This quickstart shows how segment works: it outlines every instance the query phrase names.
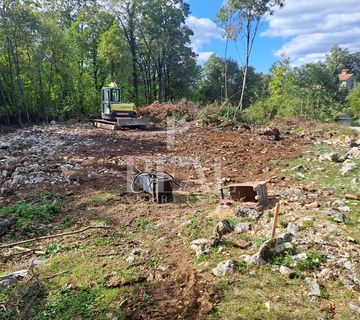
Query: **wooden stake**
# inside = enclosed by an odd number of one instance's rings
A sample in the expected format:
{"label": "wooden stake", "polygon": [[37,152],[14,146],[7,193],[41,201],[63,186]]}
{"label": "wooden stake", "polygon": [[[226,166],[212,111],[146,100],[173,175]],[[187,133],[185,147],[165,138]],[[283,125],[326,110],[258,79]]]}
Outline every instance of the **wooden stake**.
{"label": "wooden stake", "polygon": [[274,238],[277,226],[278,218],[280,211],[280,203],[277,203],[275,207],[275,210],[273,224],[272,228],[271,239],[273,239]]}

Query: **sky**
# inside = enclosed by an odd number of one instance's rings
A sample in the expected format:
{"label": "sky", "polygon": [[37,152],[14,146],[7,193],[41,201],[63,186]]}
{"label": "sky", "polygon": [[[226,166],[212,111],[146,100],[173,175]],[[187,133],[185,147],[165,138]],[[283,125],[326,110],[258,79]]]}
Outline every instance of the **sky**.
{"label": "sky", "polygon": [[[274,15],[266,17],[262,24],[255,41],[251,59],[251,63],[257,71],[267,73],[272,64],[278,60],[284,54],[289,57],[292,65],[297,66],[318,61],[324,60],[331,47],[338,45],[353,52],[360,51],[360,0],[286,0],[284,8],[276,11]],[[187,18],[187,23],[193,31],[192,46],[198,55],[198,63],[203,64],[211,54],[215,53],[219,56],[224,56],[225,48],[224,31],[215,24],[217,12],[225,0],[184,0],[190,4],[191,15]],[[241,41],[236,47],[232,42],[229,46],[229,57],[243,64],[243,45]]]}

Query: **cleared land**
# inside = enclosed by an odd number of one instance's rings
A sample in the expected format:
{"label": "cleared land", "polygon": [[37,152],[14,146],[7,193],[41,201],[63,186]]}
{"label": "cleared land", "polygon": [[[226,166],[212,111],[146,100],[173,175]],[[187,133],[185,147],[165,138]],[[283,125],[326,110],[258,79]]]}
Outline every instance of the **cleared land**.
{"label": "cleared land", "polygon": [[[352,308],[358,305],[360,285],[355,281],[360,274],[358,259],[360,251],[358,227],[360,216],[360,201],[345,199],[345,195],[358,193],[359,168],[355,168],[345,176],[341,175],[342,162],[319,161],[319,155],[337,151],[341,157],[350,150],[350,132],[336,127],[290,121],[280,127],[282,139],[277,142],[262,134],[262,128],[235,127],[203,127],[195,123],[167,132],[163,129],[144,131],[107,131],[93,128],[90,124],[59,125],[30,128],[2,135],[0,139],[0,161],[2,193],[0,214],[3,220],[13,216],[15,222],[2,236],[2,244],[35,237],[79,230],[87,226],[106,226],[111,228],[94,229],[73,235],[37,241],[21,246],[32,251],[13,248],[1,249],[1,274],[27,269],[28,275],[9,289],[1,291],[2,318],[43,319],[313,319],[356,319],[360,316]],[[214,190],[215,168],[219,164],[221,168],[221,178],[227,182],[267,180],[271,203],[256,221],[234,215],[235,206],[219,207],[219,194]],[[158,204],[150,202],[148,196],[132,194],[127,188],[132,167],[142,170],[164,169],[183,183],[180,192],[173,204]],[[243,255],[253,255],[270,235],[273,207],[278,200],[282,202],[278,234],[297,227],[292,253],[284,252],[270,263],[259,266],[245,263]],[[237,223],[251,223],[251,230],[239,234],[232,232],[206,254],[197,257],[190,247],[192,241],[201,238],[210,239],[217,223],[226,217],[234,227]],[[219,278],[213,275],[212,269],[225,260],[237,261],[235,272]],[[310,289],[304,278],[315,276],[322,294],[313,301],[308,295]],[[338,222],[325,213],[327,209],[337,210],[341,207],[346,211],[346,221]],[[278,271],[277,265],[289,266],[297,273],[291,279]],[[291,257],[305,252],[308,258],[294,264]],[[360,166],[360,160],[355,158],[353,162]]]}

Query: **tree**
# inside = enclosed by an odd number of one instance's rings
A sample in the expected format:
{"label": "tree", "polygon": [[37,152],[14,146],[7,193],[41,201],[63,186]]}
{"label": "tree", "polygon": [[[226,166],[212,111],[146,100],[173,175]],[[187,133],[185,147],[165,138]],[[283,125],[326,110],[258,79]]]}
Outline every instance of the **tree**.
{"label": "tree", "polygon": [[360,85],[358,82],[355,86],[355,87],[349,94],[347,98],[347,100],[353,113],[356,118],[360,118]]}
{"label": "tree", "polygon": [[237,101],[238,97],[238,90],[240,83],[241,79],[240,74],[240,70],[236,62],[230,59],[226,59],[222,58],[216,56],[216,54],[212,54],[208,60],[204,65],[202,72],[203,79],[200,84],[199,93],[199,98],[202,103],[213,103],[214,101],[223,102],[225,97],[225,92],[224,81],[225,77],[224,70],[224,65],[227,64],[227,77],[229,101],[233,102]]}
{"label": "tree", "polygon": [[349,69],[350,67],[350,53],[348,49],[344,49],[339,46],[340,45],[336,45],[331,48],[330,52],[326,55],[326,64],[329,69],[329,70],[335,74],[339,74],[340,73],[342,69]]}
{"label": "tree", "polygon": [[139,105],[140,100],[139,93],[139,81],[138,58],[138,39],[137,35],[139,14],[138,8],[139,0],[112,0],[108,5],[116,16],[119,22],[129,47],[132,60],[131,64],[132,66],[132,79],[133,89],[132,98],[136,105]]}
{"label": "tree", "polygon": [[218,17],[221,22],[230,22],[235,26],[231,28],[227,28],[227,32],[230,30],[238,30],[239,33],[237,37],[233,35],[231,36],[236,42],[239,38],[245,42],[245,62],[243,70],[243,77],[240,100],[238,106],[241,111],[244,106],[243,104],[249,67],[250,63],[250,58],[255,38],[261,21],[267,15],[273,15],[275,7],[283,7],[285,3],[285,0],[227,0],[218,13]]}

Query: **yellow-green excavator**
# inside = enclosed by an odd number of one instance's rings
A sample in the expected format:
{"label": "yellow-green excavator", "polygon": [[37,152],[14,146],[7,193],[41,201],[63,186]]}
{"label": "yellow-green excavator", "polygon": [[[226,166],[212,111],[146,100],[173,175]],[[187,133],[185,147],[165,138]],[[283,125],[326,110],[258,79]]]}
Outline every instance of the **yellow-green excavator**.
{"label": "yellow-green excavator", "polygon": [[149,119],[145,118],[138,118],[138,111],[136,105],[133,103],[122,103],[121,94],[121,90],[116,83],[112,82],[108,87],[103,87],[101,90],[101,119],[95,119],[94,124],[96,127],[115,130],[123,128],[131,127],[135,127],[139,128],[149,126]]}

